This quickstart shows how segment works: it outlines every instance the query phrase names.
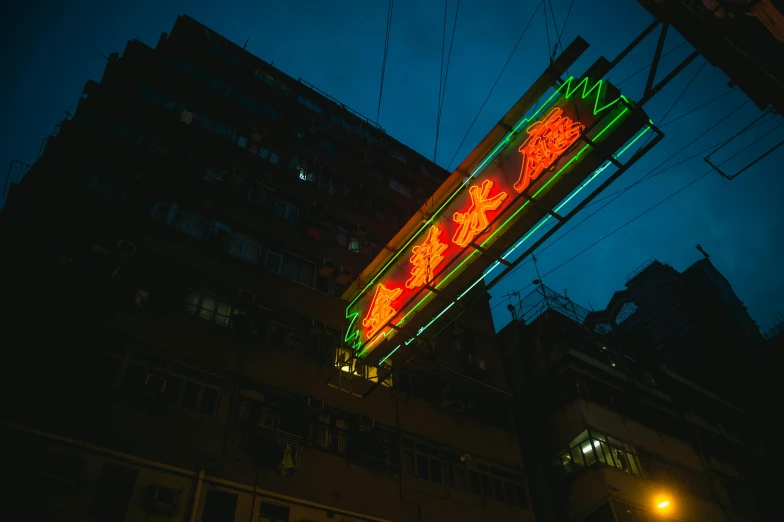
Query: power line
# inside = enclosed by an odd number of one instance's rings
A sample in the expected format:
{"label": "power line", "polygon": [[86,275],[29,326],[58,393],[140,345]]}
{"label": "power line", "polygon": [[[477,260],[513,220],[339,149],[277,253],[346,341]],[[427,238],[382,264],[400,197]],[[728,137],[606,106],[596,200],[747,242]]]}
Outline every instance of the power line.
{"label": "power line", "polygon": [[567,13],[560,31],[558,35],[558,38],[559,42],[564,31],[567,23],[568,22],[571,11],[574,4],[574,0],[571,0]]}
{"label": "power line", "polygon": [[[700,151],[689,157],[674,164],[669,166],[660,172],[655,172],[660,168],[697,141],[704,136],[710,131],[725,121],[735,113],[751,101],[748,100],[728,113],[728,114],[669,156],[637,181],[628,186],[613,193],[607,195],[588,204],[585,208],[592,206],[616,194],[620,194],[643,182],[671,169],[709,150],[714,149],[715,145],[709,147]],[[727,142],[727,140],[718,144],[720,145]]]}
{"label": "power line", "polygon": [[437,148],[439,129],[440,123],[441,101],[443,86],[444,60],[447,19],[448,0],[445,0],[444,15],[442,38],[441,58],[437,107],[437,118],[436,135],[434,147],[434,164],[436,161]]}
{"label": "power line", "polygon": [[516,44],[498,76],[492,86],[487,96],[476,115],[451,160],[446,170],[450,170],[453,163],[473,127],[486,104],[489,100],[498,82],[502,76],[506,68],[510,62],[521,42],[532,22],[536,14],[544,1],[545,0],[540,0],[540,1],[521,34]]}
{"label": "power line", "polygon": [[552,0],[548,0],[549,8],[550,8],[551,18],[553,22],[554,30],[556,38],[556,42],[554,47],[550,55],[550,60],[552,64],[558,49],[560,47],[563,53],[563,48],[561,44],[561,41],[559,32],[555,18],[555,16],[552,5]]}
{"label": "power line", "polygon": [[547,14],[547,5],[545,5],[543,11],[544,16],[546,33],[547,49],[548,58],[552,66],[553,60],[553,56],[550,49],[550,41],[549,24]]}
{"label": "power line", "polygon": [[[613,197],[610,201],[606,203],[576,224],[560,236],[538,251],[540,254],[548,249],[609,205],[633,187],[695,157],[714,147],[713,145],[682,161],[668,167],[662,171],[654,174],[655,171],[670,161],[679,154],[686,148],[705,135],[751,101],[747,100],[744,104],[734,109],[719,121],[704,131],[693,140],[682,147],[666,158],[640,179],[635,182],[631,185],[597,200],[593,201],[584,207],[583,210],[606,199]],[[504,277],[508,277],[524,266],[528,261],[524,261]]]}
{"label": "power line", "polygon": [[387,20],[385,41],[383,57],[379,97],[376,122],[378,122],[380,117],[380,112],[382,97],[385,74],[385,70],[387,61],[392,22],[393,16],[394,0],[389,0],[388,11],[388,16]]}
{"label": "power line", "polygon": [[[653,62],[651,62],[626,78],[616,84],[615,83],[616,87],[620,87],[624,83],[647,69],[653,65]],[[677,46],[669,51],[663,54],[660,59],[667,56],[686,44],[686,42],[683,42]]]}
{"label": "power line", "polygon": [[[601,238],[583,249],[579,252],[541,276],[540,280],[556,271],[621,230],[640,218],[647,214],[673,197],[696,183],[710,174],[712,171],[712,168],[674,192],[670,194],[655,204],[618,227]],[[516,291],[516,293],[522,293],[534,284],[529,284],[524,287]],[[503,303],[498,303],[491,308],[494,308]],[[573,230],[579,224],[569,230]],[[540,250],[540,253],[547,249]]]}
{"label": "power line", "polygon": [[619,231],[650,212],[676,195],[685,190],[707,176],[712,173],[712,168],[676,191],[666,197],[614,230],[604,236],[579,252],[567,260],[546,273],[542,277],[546,276],[561,268],[587,251],[613,235]]}
{"label": "power line", "polygon": [[[440,88],[439,103],[438,110],[435,145],[434,150],[434,163],[436,163],[440,124],[443,111],[443,105],[445,97],[445,91],[447,83],[449,67],[451,61],[451,57],[456,30],[457,22],[459,14],[460,0],[458,0],[455,15],[452,34],[446,64],[446,68],[443,75],[443,84]],[[445,25],[444,29],[446,29],[446,0],[445,3],[445,17],[444,21]],[[443,66],[443,44],[442,46],[442,68]]]}
{"label": "power line", "polygon": [[732,87],[731,89],[712,99],[702,104],[695,108],[690,110],[683,114],[666,123],[663,122],[659,127],[661,129],[683,118],[688,115],[709,105],[723,98],[736,91],[736,87]]}

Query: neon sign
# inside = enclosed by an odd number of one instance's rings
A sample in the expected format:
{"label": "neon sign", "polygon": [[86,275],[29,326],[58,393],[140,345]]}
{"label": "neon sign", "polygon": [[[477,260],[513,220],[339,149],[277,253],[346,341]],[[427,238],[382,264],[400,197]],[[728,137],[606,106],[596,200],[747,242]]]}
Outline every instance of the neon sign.
{"label": "neon sign", "polygon": [[405,286],[410,289],[413,289],[430,283],[433,275],[438,267],[444,259],[443,253],[448,246],[446,243],[441,243],[439,239],[442,233],[442,229],[437,226],[432,226],[425,242],[412,248],[413,253],[410,259],[411,268],[411,278],[406,282]]}
{"label": "neon sign", "polygon": [[494,185],[492,180],[484,180],[480,186],[475,185],[470,187],[469,192],[471,201],[471,205],[466,212],[454,212],[453,219],[459,226],[452,240],[458,247],[466,247],[479,235],[487,231],[489,224],[487,213],[498,209],[507,197],[507,192],[500,192],[490,198],[489,194]]}
{"label": "neon sign", "polygon": [[544,170],[550,168],[558,157],[562,154],[581,136],[585,126],[579,122],[575,122],[570,118],[562,116],[563,110],[556,106],[544,120],[532,124],[526,131],[529,136],[518,150],[523,154],[522,166],[519,179],[514,185],[514,189],[519,193],[527,189],[531,182],[539,178]]}
{"label": "neon sign", "polygon": [[[454,187],[451,192],[439,190],[427,209],[425,223],[412,221],[404,231],[400,245],[390,259],[378,257],[373,272],[363,274],[362,284],[352,296],[346,311],[347,324],[344,341],[363,358],[385,339],[391,338],[468,267],[478,259],[486,259],[481,254],[529,212],[531,198],[541,199],[583,159],[591,146],[603,142],[630,114],[630,102],[621,96],[608,102],[604,100],[606,87],[601,80],[592,83],[586,78],[580,81],[570,77],[529,117],[522,119],[467,176],[455,173],[444,185]],[[420,333],[444,313],[446,309],[420,329]],[[569,192],[548,203],[553,207]],[[459,298],[480,282],[481,276]]]}
{"label": "neon sign", "polygon": [[402,288],[390,289],[386,287],[382,282],[376,288],[376,292],[368,312],[362,323],[368,329],[367,334],[368,338],[373,338],[378,331],[391,319],[397,314],[397,310],[392,307],[392,303],[397,299],[403,291]]}

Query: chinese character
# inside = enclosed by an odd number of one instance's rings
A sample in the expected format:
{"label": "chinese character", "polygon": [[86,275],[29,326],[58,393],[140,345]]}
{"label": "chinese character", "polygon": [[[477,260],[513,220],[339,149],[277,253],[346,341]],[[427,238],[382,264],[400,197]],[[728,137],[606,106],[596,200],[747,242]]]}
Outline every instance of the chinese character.
{"label": "chinese character", "polygon": [[387,322],[397,314],[398,310],[395,309],[390,305],[401,295],[403,288],[389,289],[381,282],[377,287],[374,297],[368,312],[362,323],[368,329],[367,334],[369,339],[373,338],[378,331],[387,324]]}
{"label": "chinese character", "polygon": [[410,262],[413,266],[411,273],[411,277],[405,284],[406,287],[412,289],[419,287],[431,281],[438,265],[444,260],[444,256],[441,255],[448,245],[439,241],[439,237],[443,231],[438,226],[432,226],[429,232],[427,239],[420,245],[413,247]]}
{"label": "chinese character", "polygon": [[453,220],[460,225],[453,238],[453,242],[460,247],[464,247],[471,243],[476,237],[488,228],[489,224],[486,214],[486,212],[498,209],[507,196],[507,192],[501,192],[491,198],[488,198],[489,193],[495,183],[490,180],[484,180],[480,186],[474,185],[469,188],[472,203],[467,212],[463,213],[455,212],[453,216]]}
{"label": "chinese character", "polygon": [[518,150],[524,155],[519,180],[514,184],[514,188],[518,193],[526,190],[532,181],[536,180],[546,169],[550,168],[557,158],[571,145],[577,140],[582,133],[584,126],[568,117],[562,116],[563,110],[555,107],[544,120],[533,124],[527,129],[528,137]]}

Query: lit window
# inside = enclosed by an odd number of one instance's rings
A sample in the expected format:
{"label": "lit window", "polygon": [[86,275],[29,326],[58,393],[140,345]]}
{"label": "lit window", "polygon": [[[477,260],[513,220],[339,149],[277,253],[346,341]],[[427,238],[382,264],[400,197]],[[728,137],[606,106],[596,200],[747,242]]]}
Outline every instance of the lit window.
{"label": "lit window", "polygon": [[636,449],[632,446],[593,430],[585,430],[573,440],[568,448],[559,455],[557,463],[568,474],[576,473],[597,462],[614,467],[631,474],[640,475],[641,469]]}
{"label": "lit window", "polygon": [[349,242],[349,250],[355,253],[360,253],[361,249],[361,245],[360,241],[354,238],[351,238]]}

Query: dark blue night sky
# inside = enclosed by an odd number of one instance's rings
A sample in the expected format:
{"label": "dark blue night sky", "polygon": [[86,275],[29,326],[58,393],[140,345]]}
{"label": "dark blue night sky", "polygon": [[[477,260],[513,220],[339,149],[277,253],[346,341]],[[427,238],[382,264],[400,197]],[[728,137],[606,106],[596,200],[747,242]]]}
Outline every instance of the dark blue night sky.
{"label": "dark blue night sky", "polygon": [[[12,158],[33,163],[42,140],[77,102],[86,79],[100,79],[108,54],[122,51],[128,39],[137,39],[153,47],[163,31],[169,32],[178,14],[188,14],[241,46],[249,38],[247,49],[294,78],[302,78],[366,115],[376,116],[388,4],[381,0],[218,2],[176,2],[141,0],[120,3],[99,1],[44,2],[7,2],[0,11],[3,82],[0,86],[6,134],[0,143],[2,176]],[[776,312],[784,312],[783,244],[784,152],[784,147],[730,183],[710,174],[544,278],[544,283],[584,306],[603,307],[614,291],[621,289],[626,275],[652,256],[682,270],[702,256],[694,247],[699,242],[763,328],[772,325]],[[440,0],[396,0],[380,120],[389,134],[428,157],[433,158],[445,3]],[[462,0],[443,107],[437,162],[446,168],[537,5],[537,1]],[[540,273],[545,274],[597,240],[709,170],[701,154],[634,187],[538,256]],[[608,193],[630,185],[736,107],[734,115],[663,166],[671,165],[731,136],[762,113],[739,92],[733,92],[705,108],[663,128],[667,138],[611,187]],[[570,72],[579,74],[601,54],[611,59],[652,20],[645,10],[632,0],[575,0],[562,37],[564,47],[578,34],[592,45]],[[541,9],[452,166],[456,167],[549,63],[545,19]],[[657,125],[699,69],[696,79],[667,116],[666,122],[729,90],[727,77],[700,57],[645,108]],[[719,161],[748,147],[724,165],[731,173],[784,137],[784,120],[779,116],[743,135],[717,157]],[[497,327],[509,320],[504,294],[529,287],[536,275],[530,262],[492,290]],[[651,61],[657,32],[609,76],[616,84]],[[647,72],[620,85],[631,99],[640,98]],[[661,61],[663,72],[693,50],[684,44]],[[571,0],[552,0],[556,23],[560,31]],[[684,42],[672,29],[664,52]],[[457,0],[449,0],[447,47]],[[564,232],[608,200],[585,210]],[[556,30],[550,25],[551,47]]]}

